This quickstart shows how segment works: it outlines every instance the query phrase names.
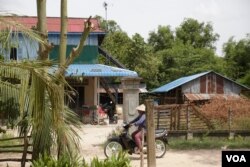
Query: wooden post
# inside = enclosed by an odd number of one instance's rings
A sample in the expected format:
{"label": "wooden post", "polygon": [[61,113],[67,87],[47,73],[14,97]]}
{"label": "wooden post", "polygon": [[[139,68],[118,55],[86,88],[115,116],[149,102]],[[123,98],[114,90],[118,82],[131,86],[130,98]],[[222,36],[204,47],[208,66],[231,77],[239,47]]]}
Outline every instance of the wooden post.
{"label": "wooden post", "polygon": [[21,162],[21,167],[25,167],[26,159],[27,155],[28,145],[27,132],[26,131],[28,130],[25,130],[24,135],[24,148],[22,157]]}
{"label": "wooden post", "polygon": [[187,105],[186,115],[187,125],[187,129],[189,132],[190,128],[190,113]]}
{"label": "wooden post", "polygon": [[175,113],[175,130],[178,130],[178,108],[176,107],[174,107]]}
{"label": "wooden post", "polygon": [[154,116],[154,105],[153,100],[150,99],[149,101],[149,99],[145,101],[146,103],[146,121],[147,131],[146,135],[147,139],[147,166],[150,167],[156,167],[156,163],[155,146],[155,133]]}
{"label": "wooden post", "polygon": [[187,116],[186,120],[187,118],[187,134],[186,139],[189,140],[193,139],[193,133],[194,132],[190,131],[190,125],[191,127],[190,122],[191,124],[190,119],[190,112],[188,108],[188,105],[187,108],[187,113],[186,118]]}
{"label": "wooden post", "polygon": [[160,125],[160,112],[161,111],[157,110],[157,129],[159,129]]}
{"label": "wooden post", "polygon": [[234,133],[233,131],[232,133],[232,112],[231,108],[229,108],[228,113],[228,121],[229,135],[229,139],[233,139],[235,134]]}
{"label": "wooden post", "polygon": [[180,107],[177,107],[177,130],[180,130],[180,114],[181,110],[180,112]]}
{"label": "wooden post", "polygon": [[173,111],[174,110],[170,109],[170,128],[168,129],[173,130]]}
{"label": "wooden post", "polygon": [[142,137],[142,141],[141,146],[142,144],[142,149],[140,153],[141,160],[140,167],[144,167],[144,149],[143,151],[144,145],[144,130],[143,127],[141,131]]}
{"label": "wooden post", "polygon": [[232,117],[231,113],[231,109],[229,107],[228,114],[228,124],[229,132],[231,132],[231,124],[232,118],[230,117]]}

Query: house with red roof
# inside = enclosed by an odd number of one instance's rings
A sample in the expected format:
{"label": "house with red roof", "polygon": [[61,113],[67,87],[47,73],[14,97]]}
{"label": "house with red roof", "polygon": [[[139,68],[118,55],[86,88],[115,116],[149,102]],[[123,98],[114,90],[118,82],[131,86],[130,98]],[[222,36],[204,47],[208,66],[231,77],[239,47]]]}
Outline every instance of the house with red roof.
{"label": "house with red roof", "polygon": [[[79,58],[76,59],[74,63],[94,64],[97,63],[98,47],[101,43],[106,33],[100,27],[98,20],[92,17],[91,22],[94,27],[90,33],[85,46],[84,51],[80,54]],[[19,39],[18,45],[17,45],[11,49],[11,53],[5,55],[5,60],[13,59],[14,60],[31,59],[35,59],[37,55],[34,53],[38,50],[38,45],[33,43],[28,43],[27,39],[20,35],[18,41]],[[55,46],[49,56],[51,60],[57,61],[58,57],[58,52],[60,40],[60,17],[47,17],[47,22],[48,38],[49,42]],[[84,29],[84,22],[88,19],[82,18],[70,18],[68,19],[67,50],[68,54],[74,46],[75,47],[79,42],[80,36]],[[35,29],[37,25],[37,17],[20,16],[18,17],[6,17],[6,18],[21,24],[29,28]]]}
{"label": "house with red roof", "polygon": [[[121,92],[119,92],[118,88],[111,88],[108,83],[110,78],[115,77],[138,77],[138,74],[134,71],[128,70],[120,63],[99,46],[105,37],[106,32],[100,28],[100,24],[96,18],[91,18],[91,20],[93,27],[87,39],[83,50],[70,66],[66,70],[65,76],[70,85],[78,92],[73,95],[73,101],[68,101],[69,107],[76,111],[77,111],[90,106],[96,106],[100,104],[100,94],[104,93],[111,96],[107,99],[117,102],[118,94],[122,98]],[[9,52],[4,55],[5,61],[14,60],[20,61],[18,60],[28,59],[32,60],[37,59],[38,43],[27,39],[19,33],[17,44],[12,46]],[[48,41],[54,46],[49,55],[49,59],[56,63],[57,65],[59,57],[60,31],[60,17],[47,17]],[[84,22],[88,19],[84,18],[68,18],[67,48],[67,56],[71,52],[72,48],[76,47],[80,40],[81,35],[84,29]],[[6,19],[10,19],[29,28],[35,29],[37,25],[37,17],[22,16],[12,17],[6,16]],[[115,66],[110,66],[99,64],[98,57],[100,54],[109,59]]]}

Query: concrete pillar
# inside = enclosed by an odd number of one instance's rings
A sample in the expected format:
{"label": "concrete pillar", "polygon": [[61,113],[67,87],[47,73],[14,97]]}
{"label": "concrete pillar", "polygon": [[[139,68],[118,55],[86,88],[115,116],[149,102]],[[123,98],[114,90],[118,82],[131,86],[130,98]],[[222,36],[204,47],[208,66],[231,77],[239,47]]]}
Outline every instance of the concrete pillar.
{"label": "concrete pillar", "polygon": [[123,121],[126,123],[130,121],[136,117],[138,113],[136,110],[136,108],[139,104],[139,87],[141,78],[137,77],[125,77],[121,79],[123,91]]}

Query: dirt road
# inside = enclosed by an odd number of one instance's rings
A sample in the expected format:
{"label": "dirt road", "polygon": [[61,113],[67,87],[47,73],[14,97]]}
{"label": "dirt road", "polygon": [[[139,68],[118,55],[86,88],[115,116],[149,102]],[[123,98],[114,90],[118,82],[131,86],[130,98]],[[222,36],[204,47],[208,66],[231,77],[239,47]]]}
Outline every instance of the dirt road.
{"label": "dirt road", "polygon": [[[166,154],[163,158],[157,159],[156,162],[157,167],[175,166],[176,167],[221,167],[221,150],[190,150],[180,151],[172,150],[168,150]],[[114,130],[117,125],[99,125],[95,126],[89,125],[85,125],[81,131],[79,132],[82,138],[81,142],[82,148],[82,152],[80,153],[84,156],[86,160],[90,160],[92,158],[96,156],[99,158],[104,159],[105,157],[103,150],[102,144],[106,141],[107,136]],[[131,155],[131,162],[133,167],[140,167],[140,155]],[[144,161],[146,167],[147,162],[146,155]]]}
{"label": "dirt road", "polygon": [[[166,154],[163,158],[157,159],[156,162],[157,167],[175,166],[176,167],[221,167],[221,150],[186,150],[184,151],[168,150]],[[81,151],[80,156],[85,158],[88,161],[97,156],[99,159],[106,159],[103,150],[103,143],[106,141],[107,137],[118,125],[84,125],[80,131],[77,131],[81,137]],[[133,167],[140,167],[140,155],[133,155],[129,157],[131,158],[131,163]],[[8,162],[9,167],[16,167],[20,166],[20,163]],[[0,167],[6,167],[6,163],[0,162]],[[4,155],[6,158],[15,155],[10,154],[8,155]],[[146,155],[144,161],[146,167],[147,162]]]}

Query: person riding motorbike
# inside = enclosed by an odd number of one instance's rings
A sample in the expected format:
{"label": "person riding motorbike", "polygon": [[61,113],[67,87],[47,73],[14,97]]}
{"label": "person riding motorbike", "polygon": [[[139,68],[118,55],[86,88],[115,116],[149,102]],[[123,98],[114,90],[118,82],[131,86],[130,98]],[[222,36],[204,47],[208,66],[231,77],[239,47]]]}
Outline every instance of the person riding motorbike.
{"label": "person riding motorbike", "polygon": [[115,112],[116,108],[115,110],[115,102],[114,104],[111,100],[109,103],[104,103],[106,104],[102,105],[103,110],[107,113],[109,119],[109,123],[111,124],[113,123],[117,123],[117,117],[115,115],[116,110]]}
{"label": "person riding motorbike", "polygon": [[129,126],[134,125],[138,127],[137,130],[132,133],[132,137],[136,144],[138,148],[139,149],[134,151],[137,153],[142,152],[143,149],[142,144],[142,129],[145,129],[146,131],[146,120],[145,109],[146,109],[144,104],[137,106],[136,109],[137,110],[139,115],[133,120],[130,123],[129,121]]}

